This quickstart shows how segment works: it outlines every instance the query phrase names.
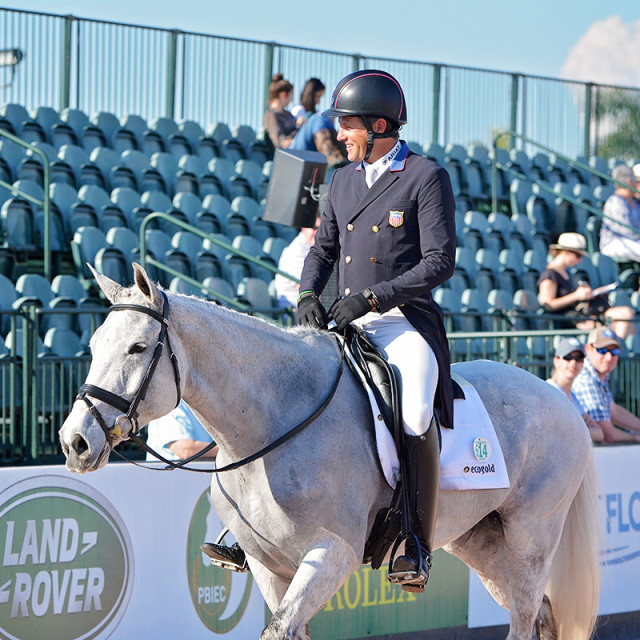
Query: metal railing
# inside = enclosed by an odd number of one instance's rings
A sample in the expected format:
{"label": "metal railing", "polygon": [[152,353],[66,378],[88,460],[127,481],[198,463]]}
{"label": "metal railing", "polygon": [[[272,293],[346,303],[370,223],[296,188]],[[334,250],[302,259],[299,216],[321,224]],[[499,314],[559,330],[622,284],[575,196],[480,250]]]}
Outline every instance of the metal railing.
{"label": "metal railing", "polygon": [[[410,123],[402,130],[405,139],[442,144],[479,142],[489,147],[496,129],[509,129],[573,156],[596,154],[618,117],[606,104],[619,94],[628,101],[640,102],[640,90],[484,69],[315,49],[290,45],[58,15],[0,8],[0,39],[8,47],[17,47],[26,53],[12,85],[5,90],[2,101],[20,103],[30,110],[42,105],[62,110],[69,106],[87,112],[109,111],[120,117],[128,113],[138,114],[150,121],[158,116],[194,120],[204,125],[218,121],[233,124],[248,124],[257,130],[262,127],[269,81],[275,72],[282,72],[294,85],[296,95],[310,76],[320,77],[328,88],[320,108],[328,105],[331,89],[344,75],[358,68],[377,67],[393,73],[405,88]],[[628,148],[633,149],[637,141],[630,137]]]}
{"label": "metal railing", "polygon": [[157,269],[183,281],[198,289],[206,296],[233,308],[253,315],[257,315],[269,320],[276,318],[284,325],[290,326],[293,319],[293,311],[291,307],[273,307],[265,308],[255,307],[236,298],[231,298],[223,293],[206,286],[202,283],[172,268],[148,254],[146,234],[147,229],[155,220],[160,219],[168,223],[208,241],[229,253],[273,274],[282,276],[299,284],[299,279],[279,269],[268,262],[245,252],[224,241],[166,213],[160,212],[154,212],[145,217],[141,223],[139,235],[140,239],[140,258],[142,266],[150,265]]}
{"label": "metal railing", "polygon": [[[5,323],[17,338],[12,344],[9,354],[0,358],[0,466],[61,463],[63,459],[58,442],[58,430],[71,410],[77,390],[86,377],[90,364],[90,355],[86,350],[70,357],[61,357],[43,349],[42,334],[53,318],[65,317],[69,322],[77,321],[81,315],[91,314],[93,323],[91,331],[101,323],[108,311],[107,306],[53,311],[28,302],[19,309],[0,312],[0,323]],[[525,331],[503,330],[488,332],[451,332],[448,336],[453,362],[476,359],[484,357],[512,364],[525,369],[544,379],[551,373],[554,339],[558,336],[585,334],[577,330],[564,330],[529,330]],[[636,414],[640,409],[640,359],[621,356],[611,381],[618,402]],[[126,456],[139,457],[141,453],[132,446],[124,446]]]}

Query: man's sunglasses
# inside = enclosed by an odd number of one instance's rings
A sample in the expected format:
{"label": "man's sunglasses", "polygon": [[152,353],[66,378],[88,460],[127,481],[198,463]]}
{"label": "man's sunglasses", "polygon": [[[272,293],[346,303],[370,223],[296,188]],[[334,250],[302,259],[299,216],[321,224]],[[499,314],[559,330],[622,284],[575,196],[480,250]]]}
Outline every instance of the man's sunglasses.
{"label": "man's sunglasses", "polygon": [[581,354],[568,354],[562,358],[566,361],[571,361],[584,362],[585,357],[584,354],[579,353]]}
{"label": "man's sunglasses", "polygon": [[596,350],[599,354],[604,355],[608,353],[609,353],[613,356],[618,356],[620,353],[621,349],[617,348],[609,349],[605,347],[600,347],[602,348],[596,348]]}

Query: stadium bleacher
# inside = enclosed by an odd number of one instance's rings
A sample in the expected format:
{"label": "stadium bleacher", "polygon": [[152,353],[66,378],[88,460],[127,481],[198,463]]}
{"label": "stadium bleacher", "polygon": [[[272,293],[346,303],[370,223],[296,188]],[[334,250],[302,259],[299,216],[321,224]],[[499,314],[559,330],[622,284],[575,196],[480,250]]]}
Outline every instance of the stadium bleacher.
{"label": "stadium bleacher", "polygon": [[[43,210],[33,201],[43,201],[44,173],[40,156],[5,139],[0,140],[0,178],[14,188],[0,190],[0,358],[22,358],[23,339],[17,314],[34,305],[39,309],[36,351],[39,361],[65,371],[69,361],[87,363],[89,338],[103,319],[107,304],[98,293],[87,263],[121,284],[133,282],[132,261],[140,261],[140,230],[144,221],[149,275],[171,291],[207,297],[279,322],[293,317],[278,310],[273,271],[283,250],[298,230],[261,219],[274,154],[252,127],[216,122],[206,126],[191,120],[177,121],[164,117],[149,121],[133,114],[119,118],[105,110],[89,116],[77,109],[36,108],[31,112],[10,103],[0,109],[0,124],[43,150],[49,162],[52,241],[56,269],[51,283],[37,274],[41,268],[44,232]],[[553,330],[553,321],[541,313],[537,300],[537,278],[548,262],[547,247],[565,229],[585,234],[590,253],[575,272],[596,287],[617,280],[621,286],[611,294],[611,303],[639,307],[636,266],[611,260],[597,252],[600,218],[579,205],[599,210],[613,188],[598,176],[576,168],[555,154],[496,149],[496,156],[505,170],[498,171],[497,210],[492,210],[492,151],[482,146],[412,142],[412,149],[441,163],[450,173],[456,196],[457,249],[455,274],[433,293],[445,314],[448,332],[474,332],[473,336],[451,342],[453,359],[492,358],[549,366],[550,338],[530,332]],[[71,398],[79,375],[63,374],[58,380],[48,369],[38,374],[50,397],[59,388]],[[640,354],[640,339],[637,334],[627,339],[627,355]],[[589,158],[589,165],[608,175],[610,167],[603,158]],[[508,345],[501,336],[506,332],[517,332]],[[261,260],[258,265],[244,256]]]}

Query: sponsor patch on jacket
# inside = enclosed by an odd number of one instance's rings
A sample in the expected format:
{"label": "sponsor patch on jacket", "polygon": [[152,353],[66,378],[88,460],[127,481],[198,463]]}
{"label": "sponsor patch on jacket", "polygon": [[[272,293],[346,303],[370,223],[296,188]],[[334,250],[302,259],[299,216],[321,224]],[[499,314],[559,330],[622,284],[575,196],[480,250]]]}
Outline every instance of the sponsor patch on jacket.
{"label": "sponsor patch on jacket", "polygon": [[404,211],[391,210],[389,213],[389,224],[393,227],[400,227],[403,223]]}

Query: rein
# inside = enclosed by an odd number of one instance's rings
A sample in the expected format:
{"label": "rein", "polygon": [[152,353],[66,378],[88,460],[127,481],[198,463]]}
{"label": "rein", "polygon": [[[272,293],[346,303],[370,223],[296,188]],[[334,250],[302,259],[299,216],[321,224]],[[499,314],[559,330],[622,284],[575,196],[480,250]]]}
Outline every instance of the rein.
{"label": "rein", "polygon": [[[181,400],[181,381],[177,359],[170,343],[168,332],[169,301],[164,291],[161,291],[164,301],[162,314],[150,308],[141,305],[125,304],[112,305],[108,311],[131,310],[147,314],[161,323],[161,327],[154,353],[141,385],[131,401],[95,385],[83,384],[79,390],[75,400],[82,400],[103,431],[112,451],[125,460],[136,466],[155,471],[162,471],[178,469],[203,473],[221,473],[237,469],[265,456],[297,435],[319,417],[327,407],[337,391],[344,367],[344,341],[340,341],[340,364],[331,391],[316,411],[302,422],[257,452],[221,468],[207,469],[194,469],[185,465],[196,460],[215,447],[216,442],[211,442],[204,448],[188,458],[178,461],[168,460],[148,446],[138,435],[139,430],[137,409],[140,401],[144,399],[152,377],[162,353],[165,342],[173,365],[177,396],[176,408]],[[126,437],[136,444],[139,448],[165,463],[166,467],[158,468],[140,464],[125,457],[112,447],[112,439],[121,436],[119,425],[109,429],[103,416],[91,401],[90,397],[100,400],[123,412],[132,425],[132,430]]]}

